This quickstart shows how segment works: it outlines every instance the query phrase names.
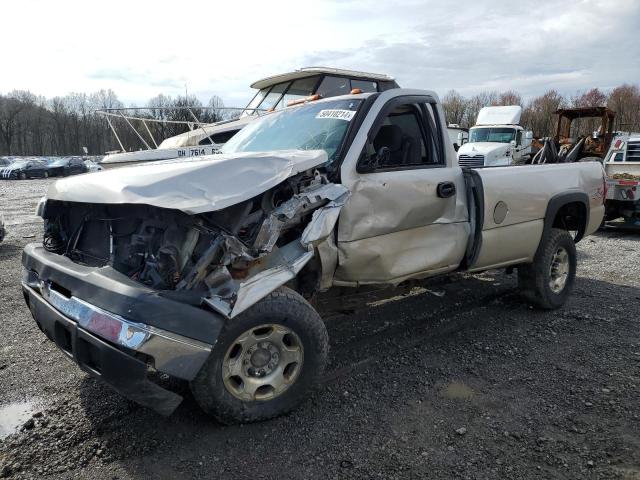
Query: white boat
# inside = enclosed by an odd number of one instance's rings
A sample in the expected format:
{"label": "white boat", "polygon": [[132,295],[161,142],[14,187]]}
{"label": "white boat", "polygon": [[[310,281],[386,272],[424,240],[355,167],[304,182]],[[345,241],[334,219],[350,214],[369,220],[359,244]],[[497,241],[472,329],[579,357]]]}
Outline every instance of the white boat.
{"label": "white boat", "polygon": [[[254,82],[250,88],[259,89],[245,108],[216,108],[217,113],[232,119],[213,123],[200,122],[194,112],[195,108],[184,107],[185,113],[194,121],[159,120],[144,113],[149,108],[125,108],[96,110],[96,113],[106,118],[122,150],[107,153],[100,164],[104,169],[152,161],[207,155],[216,153],[220,147],[247,124],[259,116],[295,104],[311,100],[336,96],[352,92],[378,92],[399,87],[394,78],[388,75],[323,67],[307,67],[290,72],[268,77]],[[188,132],[167,138],[158,143],[152,134],[148,124],[156,122],[187,125]],[[132,130],[145,148],[141,150],[127,151],[120,138],[113,122],[114,117],[120,119]],[[212,110],[206,107],[196,107],[201,111]],[[153,108],[157,111],[163,109]]]}

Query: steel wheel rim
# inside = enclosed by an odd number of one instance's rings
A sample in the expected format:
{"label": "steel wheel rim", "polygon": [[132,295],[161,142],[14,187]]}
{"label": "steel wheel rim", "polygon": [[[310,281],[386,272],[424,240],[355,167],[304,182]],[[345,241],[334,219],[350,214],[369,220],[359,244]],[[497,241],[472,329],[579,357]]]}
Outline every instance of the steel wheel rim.
{"label": "steel wheel rim", "polygon": [[549,286],[552,291],[557,294],[561,292],[565,288],[569,274],[570,266],[568,251],[563,247],[559,247],[553,255],[551,260],[549,280]]}
{"label": "steel wheel rim", "polygon": [[290,329],[280,324],[264,324],[252,328],[241,334],[230,346],[224,356],[222,367],[222,376],[225,387],[230,394],[243,401],[265,401],[274,399],[285,392],[297,379],[302,369],[304,354],[302,343],[297,334]]}

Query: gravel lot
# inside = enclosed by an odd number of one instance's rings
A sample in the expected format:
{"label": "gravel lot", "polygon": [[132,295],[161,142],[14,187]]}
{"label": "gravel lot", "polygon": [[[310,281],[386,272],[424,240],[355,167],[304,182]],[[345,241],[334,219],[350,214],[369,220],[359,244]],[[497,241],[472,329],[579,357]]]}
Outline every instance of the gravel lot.
{"label": "gravel lot", "polygon": [[23,301],[19,286],[21,250],[27,242],[40,241],[41,224],[32,212],[50,181],[0,181],[0,207],[8,224],[9,235],[0,246],[0,437],[16,424],[23,426],[0,441],[0,477],[128,479],[159,478],[479,478],[563,478],[640,479],[640,233],[607,231],[588,238],[579,244],[579,271],[574,294],[563,310],[541,313],[524,304],[516,292],[516,276],[494,271],[480,275],[458,275],[384,292],[351,292],[341,303],[326,297],[320,305],[331,337],[331,361],[324,382],[316,394],[290,415],[260,424],[226,427],[211,421],[197,408],[185,385],[177,384],[187,397],[173,417],[165,418],[128,401],[82,373],[40,333]]}

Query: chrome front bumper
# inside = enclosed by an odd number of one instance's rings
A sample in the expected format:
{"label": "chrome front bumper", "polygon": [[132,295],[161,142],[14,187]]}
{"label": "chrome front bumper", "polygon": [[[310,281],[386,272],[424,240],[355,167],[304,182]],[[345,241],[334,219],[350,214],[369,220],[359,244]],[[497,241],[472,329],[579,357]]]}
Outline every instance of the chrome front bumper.
{"label": "chrome front bumper", "polygon": [[56,310],[81,328],[112,344],[133,352],[139,352],[152,358],[154,368],[159,371],[186,380],[193,380],[211,352],[211,345],[191,339],[144,324],[131,321],[102,309],[74,296],[69,297],[53,289],[50,282],[40,280],[34,272],[24,270],[22,288],[29,289],[33,295],[38,295]]}

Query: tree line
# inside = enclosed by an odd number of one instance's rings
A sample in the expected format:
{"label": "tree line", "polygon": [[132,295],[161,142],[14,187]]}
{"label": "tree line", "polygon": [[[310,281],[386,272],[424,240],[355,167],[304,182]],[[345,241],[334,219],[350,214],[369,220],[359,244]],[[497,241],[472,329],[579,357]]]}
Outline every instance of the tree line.
{"label": "tree line", "polygon": [[[121,148],[113,134],[105,117],[94,114],[96,109],[123,108],[123,104],[112,90],[101,90],[92,94],[76,93],[50,99],[22,90],[16,90],[0,97],[0,155],[81,155],[85,146],[91,155],[98,155]],[[556,121],[553,112],[562,107],[607,106],[616,112],[614,130],[640,131],[640,88],[636,85],[625,84],[604,92],[597,88],[571,95],[563,95],[552,89],[539,96],[525,101],[517,91],[488,91],[466,98],[453,89],[441,98],[447,122],[468,128],[474,125],[479,110],[484,106],[501,105],[518,105],[523,106],[522,125],[532,131],[537,138],[553,135]],[[205,106],[194,96],[179,96],[175,98],[161,94],[147,101],[144,110],[136,111],[136,116],[152,119],[188,122],[194,122],[193,116],[184,107],[188,106],[200,122],[212,122],[233,117],[232,113],[224,113],[222,100],[214,94]],[[131,120],[133,125],[151,148],[166,138],[189,130],[194,125],[169,123],[142,122]],[[147,147],[123,119],[110,117],[123,145],[129,150]],[[597,120],[578,124],[582,135],[598,127]]]}
{"label": "tree line", "polygon": [[[536,138],[554,136],[557,118],[553,113],[560,108],[590,107],[605,106],[616,112],[614,131],[640,131],[640,88],[636,85],[623,84],[607,92],[594,88],[585,92],[579,92],[573,95],[563,95],[552,89],[539,96],[525,102],[520,94],[515,91],[500,92],[496,91],[483,92],[467,98],[452,89],[441,99],[447,122],[465,128],[472,127],[481,108],[486,106],[519,105],[523,108],[521,124],[526,128],[533,131]],[[596,120],[577,122],[578,135],[584,135],[597,129],[600,122]]]}
{"label": "tree line", "polygon": [[[76,93],[50,99],[22,90],[15,90],[5,95],[0,94],[0,155],[82,155],[86,146],[89,155],[99,155],[109,151],[120,150],[120,145],[112,132],[106,117],[94,113],[97,109],[124,108],[123,104],[112,90],[101,90],[92,94]],[[179,96],[175,98],[161,94],[149,100],[143,110],[126,112],[142,118],[187,122],[192,123],[166,123],[146,122],[146,126],[140,121],[130,121],[151,148],[165,138],[185,132],[194,127],[195,119],[184,107],[188,106],[198,121],[208,123],[224,119],[223,111],[213,109],[225,107],[219,96],[212,96],[206,106],[212,109],[205,109],[201,101],[194,96]],[[146,148],[144,144],[123,118],[109,117],[125,147],[130,150]]]}

